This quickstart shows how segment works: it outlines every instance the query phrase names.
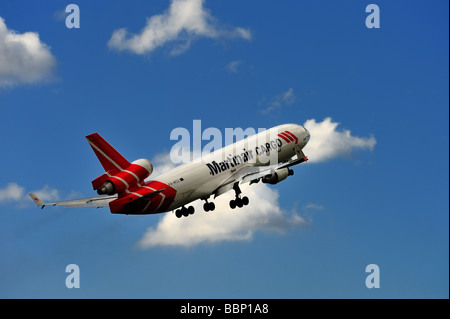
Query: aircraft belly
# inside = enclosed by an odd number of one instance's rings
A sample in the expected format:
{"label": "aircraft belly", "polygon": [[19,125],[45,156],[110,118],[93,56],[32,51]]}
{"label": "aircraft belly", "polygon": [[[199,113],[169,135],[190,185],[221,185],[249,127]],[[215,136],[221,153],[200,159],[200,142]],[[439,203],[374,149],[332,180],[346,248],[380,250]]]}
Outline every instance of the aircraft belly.
{"label": "aircraft belly", "polygon": [[205,171],[207,173],[195,177],[195,181],[192,183],[187,183],[184,185],[180,185],[177,191],[175,199],[168,208],[168,210],[173,210],[177,208],[187,204],[198,199],[207,197],[211,195],[213,191],[219,187],[223,182],[232,175],[228,173],[217,176],[211,177],[209,173]]}

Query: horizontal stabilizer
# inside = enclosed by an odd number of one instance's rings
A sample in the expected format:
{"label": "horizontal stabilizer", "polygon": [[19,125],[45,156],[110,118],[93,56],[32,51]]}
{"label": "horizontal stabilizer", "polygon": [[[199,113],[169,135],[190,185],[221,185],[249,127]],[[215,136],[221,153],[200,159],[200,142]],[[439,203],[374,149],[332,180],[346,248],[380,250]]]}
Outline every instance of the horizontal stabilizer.
{"label": "horizontal stabilizer", "polygon": [[113,200],[117,199],[117,195],[107,196],[100,196],[87,198],[70,200],[54,202],[46,203],[44,202],[33,193],[29,193],[29,197],[30,196],[37,206],[41,206],[42,209],[46,206],[51,206],[74,207],[105,207],[109,206],[109,202],[113,201]]}

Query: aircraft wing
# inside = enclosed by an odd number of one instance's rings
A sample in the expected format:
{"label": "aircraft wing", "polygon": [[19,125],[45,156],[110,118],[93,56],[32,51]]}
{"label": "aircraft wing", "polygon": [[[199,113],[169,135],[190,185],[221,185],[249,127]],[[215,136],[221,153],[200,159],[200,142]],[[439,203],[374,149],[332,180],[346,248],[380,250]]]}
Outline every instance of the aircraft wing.
{"label": "aircraft wing", "polygon": [[308,159],[305,157],[303,158],[302,158],[291,161],[284,163],[277,164],[270,167],[259,167],[259,171],[246,174],[244,174],[240,180],[241,183],[244,183],[253,181],[266,176],[273,173],[275,171],[279,169],[286,168],[305,162]]}
{"label": "aircraft wing", "polygon": [[259,182],[260,179],[266,176],[273,174],[277,170],[290,167],[308,161],[307,157],[301,151],[297,158],[297,159],[282,163],[278,163],[278,164],[260,167],[245,167],[241,169],[234,174],[213,192],[216,197],[232,189],[235,184],[238,183]]}
{"label": "aircraft wing", "polygon": [[39,197],[32,193],[29,193],[29,195],[36,205],[42,208],[46,206],[62,206],[67,208],[78,207],[108,207],[110,202],[117,199],[117,195],[105,196],[100,196],[81,199],[78,199],[63,201],[44,203]]}
{"label": "aircraft wing", "polygon": [[[117,194],[109,196],[100,196],[87,198],[62,201],[45,203],[36,195],[32,193],[28,194],[38,207],[44,208],[46,206],[61,206],[65,208],[84,207],[108,207],[110,202],[111,202],[119,198]],[[147,188],[141,187],[141,189],[143,192],[140,197],[131,201],[127,197],[127,202],[123,205],[130,206],[135,205],[144,202],[149,202],[151,199],[165,190],[165,188],[155,191]]]}

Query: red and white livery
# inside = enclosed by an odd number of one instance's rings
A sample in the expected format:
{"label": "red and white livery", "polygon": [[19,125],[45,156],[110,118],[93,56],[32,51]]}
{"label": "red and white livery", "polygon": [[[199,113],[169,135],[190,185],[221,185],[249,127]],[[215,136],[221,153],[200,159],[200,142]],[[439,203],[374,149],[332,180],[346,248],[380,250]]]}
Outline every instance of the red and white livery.
{"label": "red and white livery", "polygon": [[204,211],[213,211],[215,206],[213,201],[208,201],[211,197],[215,198],[230,190],[235,190],[235,199],[230,201],[230,208],[242,207],[249,204],[249,199],[242,195],[239,185],[243,183],[254,183],[259,182],[276,184],[294,173],[290,167],[308,161],[302,150],[310,138],[309,132],[302,126],[295,124],[284,124],[246,138],[207,155],[198,160],[177,167],[152,179],[153,165],[148,159],[138,159],[131,163],[97,133],[90,134],[86,138],[104,169],[105,173],[93,180],[92,185],[99,196],[81,199],[47,203],[43,202],[33,193],[29,194],[37,206],[92,207],[102,207],[109,206],[111,213],[124,214],[153,214],[174,211],[177,217],[188,216],[194,213],[194,206],[185,206],[198,199],[204,200]]}

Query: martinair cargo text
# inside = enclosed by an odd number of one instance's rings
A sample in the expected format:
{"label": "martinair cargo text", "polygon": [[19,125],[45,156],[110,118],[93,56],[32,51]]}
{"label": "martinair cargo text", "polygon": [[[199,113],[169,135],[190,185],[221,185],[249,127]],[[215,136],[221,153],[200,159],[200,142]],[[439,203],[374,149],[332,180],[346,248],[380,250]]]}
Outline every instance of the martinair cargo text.
{"label": "martinair cargo text", "polygon": [[292,166],[308,161],[302,150],[310,139],[310,133],[303,127],[296,124],[284,124],[251,136],[209,154],[189,163],[181,165],[152,179],[146,180],[153,172],[153,164],[148,159],[139,159],[131,163],[126,159],[98,134],[94,133],[86,137],[104,169],[105,173],[92,181],[93,188],[100,196],[82,199],[45,203],[32,193],[29,194],[37,206],[94,207],[104,207],[109,206],[111,213],[124,214],[153,214],[174,211],[177,217],[188,216],[194,213],[194,207],[186,205],[198,199],[204,200],[204,211],[213,211],[215,207],[214,201],[208,201],[212,194],[215,198],[230,190],[235,190],[235,199],[229,202],[232,209],[249,204],[248,196],[241,196],[240,184],[261,182],[272,184],[277,184],[293,174]]}

